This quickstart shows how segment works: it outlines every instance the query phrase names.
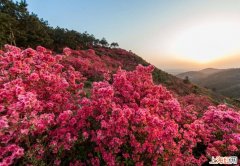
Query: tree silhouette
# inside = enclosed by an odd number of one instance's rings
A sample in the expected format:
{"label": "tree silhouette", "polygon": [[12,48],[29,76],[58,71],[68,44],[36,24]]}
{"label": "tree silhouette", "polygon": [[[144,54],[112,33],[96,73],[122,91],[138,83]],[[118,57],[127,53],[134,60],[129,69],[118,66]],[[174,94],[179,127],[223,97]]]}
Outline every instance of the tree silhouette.
{"label": "tree silhouette", "polygon": [[185,84],[189,84],[190,82],[189,78],[190,77],[186,76],[183,81]]}
{"label": "tree silhouette", "polygon": [[110,46],[111,47],[115,48],[119,46],[117,42],[112,42]]}
{"label": "tree silhouette", "polygon": [[103,46],[106,47],[110,46],[109,45],[106,39],[104,38],[102,38],[99,43]]}

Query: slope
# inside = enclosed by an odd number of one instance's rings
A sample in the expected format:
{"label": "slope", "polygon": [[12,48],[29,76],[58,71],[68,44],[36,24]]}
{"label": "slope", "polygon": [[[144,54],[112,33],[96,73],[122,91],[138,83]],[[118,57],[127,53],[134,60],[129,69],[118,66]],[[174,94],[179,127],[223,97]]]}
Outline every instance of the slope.
{"label": "slope", "polygon": [[[177,75],[177,77],[181,78],[185,78],[187,75],[191,81],[201,86],[212,90],[218,93],[234,98],[240,98],[240,69],[213,69],[209,71],[209,70],[210,69],[206,69],[202,70],[193,72],[188,72]],[[202,72],[204,71],[208,71],[209,72]]]}
{"label": "slope", "polygon": [[195,83],[200,83],[202,79],[203,79],[209,76],[209,75],[217,73],[223,70],[223,69],[208,68],[198,71],[192,71],[181,73],[175,76],[179,77],[177,78],[185,79],[187,76],[189,79],[189,80]]}
{"label": "slope", "polygon": [[[89,61],[87,63],[91,63],[90,68],[86,69],[88,81],[87,86],[90,87],[92,82],[95,81],[102,80],[104,76],[103,73],[106,72],[115,73],[119,67],[126,70],[134,70],[139,63],[145,66],[150,65],[150,64],[140,57],[133,53],[133,52],[118,48],[112,48],[97,46],[87,50],[75,51],[75,57],[69,59],[69,63],[76,67],[83,66],[83,59],[85,56],[85,61]],[[232,100],[230,98],[226,97],[207,89],[203,88],[191,83],[184,83],[182,79],[167,73],[157,68],[155,68],[152,75],[155,83],[158,84],[162,84],[165,86],[177,96],[181,97],[187,95],[194,94],[198,96],[204,96],[208,98],[212,102],[216,104],[221,103],[227,103],[231,105],[239,105],[238,101]]]}

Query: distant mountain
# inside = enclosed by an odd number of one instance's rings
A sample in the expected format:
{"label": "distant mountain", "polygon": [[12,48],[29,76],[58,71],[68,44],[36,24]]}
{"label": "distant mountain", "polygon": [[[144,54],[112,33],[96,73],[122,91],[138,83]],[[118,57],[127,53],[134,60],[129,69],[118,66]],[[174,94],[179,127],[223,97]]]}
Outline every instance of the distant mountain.
{"label": "distant mountain", "polygon": [[188,78],[191,82],[197,83],[202,79],[206,77],[206,74],[202,73],[199,71],[188,71],[190,72],[185,72],[177,75],[177,77],[182,78],[180,79],[185,79],[187,76]]}
{"label": "distant mountain", "polygon": [[[170,74],[175,75],[179,75],[177,74],[183,73],[188,71],[190,70],[175,68],[177,69],[162,69],[165,71]],[[161,67],[161,66],[160,65],[160,67]]]}
{"label": "distant mountain", "polygon": [[177,77],[181,78],[182,79],[186,79],[184,78],[188,77],[188,79],[194,83],[199,84],[202,80],[210,75],[217,73],[223,70],[225,69],[223,69],[208,68],[198,71],[191,71],[182,73],[177,75]]}
{"label": "distant mountain", "polygon": [[190,81],[199,85],[206,88],[211,89],[211,90],[226,96],[234,98],[240,98],[240,68],[222,69],[207,68],[199,71],[193,71],[182,73],[177,75],[177,77],[184,79],[185,79],[187,76]]}
{"label": "distant mountain", "polygon": [[205,68],[207,69],[200,70],[200,72],[207,75],[214,74],[220,71],[224,70],[225,69],[221,69],[209,68]]}

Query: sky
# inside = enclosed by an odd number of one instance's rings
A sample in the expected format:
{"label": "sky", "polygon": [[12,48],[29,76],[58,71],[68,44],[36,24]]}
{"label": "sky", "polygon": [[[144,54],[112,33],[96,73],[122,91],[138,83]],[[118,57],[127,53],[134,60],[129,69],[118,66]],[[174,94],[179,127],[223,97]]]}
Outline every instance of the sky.
{"label": "sky", "polygon": [[32,0],[27,0],[29,11],[48,21],[49,25],[54,27],[58,26],[64,28],[73,29],[82,32],[86,31],[98,38],[104,37],[110,42],[118,42],[121,48],[132,51],[157,67],[164,70],[171,72],[203,69],[207,67],[224,68],[240,67],[240,63],[238,63],[240,59],[240,1],[236,0],[203,0],[199,1],[193,0],[100,0]]}

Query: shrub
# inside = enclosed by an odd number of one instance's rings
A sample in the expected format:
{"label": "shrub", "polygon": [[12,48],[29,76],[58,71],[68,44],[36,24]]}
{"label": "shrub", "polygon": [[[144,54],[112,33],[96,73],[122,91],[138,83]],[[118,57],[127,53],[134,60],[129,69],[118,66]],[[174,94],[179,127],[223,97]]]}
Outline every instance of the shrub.
{"label": "shrub", "polygon": [[[234,155],[238,156],[240,147],[239,137],[240,113],[224,105],[211,106],[205,98],[190,95],[180,100],[182,104],[164,87],[153,83],[152,76],[153,66],[146,66],[138,65],[134,71],[127,71],[120,69],[111,77],[110,72],[103,72],[103,81],[92,83],[92,87],[84,90],[83,86],[86,79],[81,72],[86,72],[87,64],[84,68],[78,66],[77,72],[68,60],[77,55],[67,47],[62,55],[53,55],[51,51],[39,46],[36,50],[30,49],[23,50],[6,44],[4,51],[0,51],[0,166],[16,164],[25,165],[31,164],[36,165],[143,165],[201,165],[212,156],[220,155],[225,156]],[[96,56],[94,52],[90,50],[88,56]],[[205,109],[201,104],[209,107]]]}

